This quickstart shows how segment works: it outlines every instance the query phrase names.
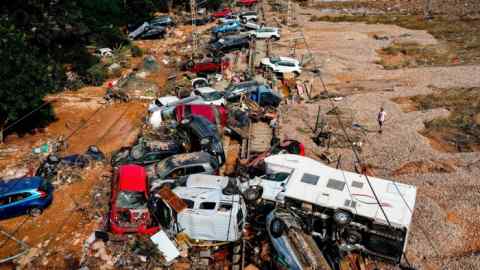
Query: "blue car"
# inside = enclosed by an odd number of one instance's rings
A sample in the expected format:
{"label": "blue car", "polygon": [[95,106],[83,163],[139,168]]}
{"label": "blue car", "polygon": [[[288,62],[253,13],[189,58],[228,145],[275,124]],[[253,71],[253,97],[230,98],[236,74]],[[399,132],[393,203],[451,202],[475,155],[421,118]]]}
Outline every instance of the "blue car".
{"label": "blue car", "polygon": [[14,179],[6,181],[0,180],[0,219],[4,219],[21,215],[28,214],[35,217],[40,215],[43,211],[46,208],[51,204],[53,197],[53,188],[51,184],[41,177],[36,176],[32,177],[26,177]]}
{"label": "blue car", "polygon": [[241,29],[241,25],[239,21],[231,21],[220,25],[213,28],[212,32],[215,34],[222,33],[236,32],[240,30]]}

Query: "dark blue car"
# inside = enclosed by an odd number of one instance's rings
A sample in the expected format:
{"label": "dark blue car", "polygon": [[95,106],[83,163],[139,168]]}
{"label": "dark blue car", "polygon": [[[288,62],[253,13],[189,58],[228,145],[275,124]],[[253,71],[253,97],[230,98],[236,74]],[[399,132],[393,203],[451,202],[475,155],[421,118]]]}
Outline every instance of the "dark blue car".
{"label": "dark blue car", "polygon": [[37,176],[32,177],[25,177],[6,181],[0,180],[0,219],[8,218],[26,214],[33,216],[39,216],[43,211],[43,210],[51,204],[53,197],[53,189],[52,185],[42,178]]}

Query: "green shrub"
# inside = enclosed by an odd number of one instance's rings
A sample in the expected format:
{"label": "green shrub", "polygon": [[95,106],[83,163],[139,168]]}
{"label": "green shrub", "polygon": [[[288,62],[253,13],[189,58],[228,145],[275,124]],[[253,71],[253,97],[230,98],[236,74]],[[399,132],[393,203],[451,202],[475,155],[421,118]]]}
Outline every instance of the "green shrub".
{"label": "green shrub", "polygon": [[87,70],[86,81],[89,85],[90,84],[97,86],[101,85],[108,77],[108,72],[104,65],[99,63],[99,64],[94,65]]}

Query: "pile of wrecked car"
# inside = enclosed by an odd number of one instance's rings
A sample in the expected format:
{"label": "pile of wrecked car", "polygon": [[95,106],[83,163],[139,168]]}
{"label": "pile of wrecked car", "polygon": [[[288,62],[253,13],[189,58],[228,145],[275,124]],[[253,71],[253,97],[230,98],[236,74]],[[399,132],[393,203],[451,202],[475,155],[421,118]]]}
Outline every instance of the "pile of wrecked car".
{"label": "pile of wrecked car", "polygon": [[[208,252],[230,258],[232,269],[240,269],[240,258],[258,266],[291,269],[338,269],[342,256],[354,252],[399,263],[405,251],[415,203],[417,189],[413,186],[333,168],[305,156],[305,147],[300,141],[277,138],[275,122],[278,118],[278,108],[286,98],[269,83],[250,78],[239,81],[232,80],[224,90],[213,84],[212,74],[222,74],[234,64],[227,54],[250,48],[253,40],[260,39],[280,40],[281,32],[278,28],[256,25],[257,16],[255,11],[234,12],[229,8],[225,8],[193,24],[202,24],[218,18],[219,24],[213,27],[211,42],[203,48],[208,56],[200,60],[193,58],[181,64],[180,70],[198,75],[188,88],[189,96],[172,95],[156,96],[148,106],[146,124],[136,142],[113,153],[110,160],[112,170],[110,202],[103,233],[121,236],[134,234],[145,235],[155,244],[165,259],[165,265],[169,265],[190,252]],[[53,181],[62,167],[86,167],[90,162],[104,160],[105,156],[93,145],[84,155],[61,157],[54,155],[48,156],[38,169],[35,177],[21,180],[22,184],[14,192],[9,190],[16,180],[0,183],[0,218],[28,213],[35,217],[52,202]],[[299,77],[303,69],[300,61],[290,57],[271,56],[260,60],[260,68],[281,77],[288,73]],[[167,28],[176,25],[170,16],[160,16],[133,28],[128,38],[139,39],[163,37]],[[235,140],[247,154],[233,158],[235,170],[225,173],[224,169],[229,161],[229,140]],[[251,149],[251,130],[260,125],[266,128],[263,151]],[[110,97],[129,102],[131,96],[119,90],[136,74],[131,74],[110,87]],[[269,261],[253,259],[260,256],[259,246],[248,248],[249,242],[257,244],[269,243],[277,255]],[[237,4],[248,7],[253,6],[258,2],[243,0]],[[208,263],[206,269],[214,269]],[[233,31],[235,35],[224,35]]]}

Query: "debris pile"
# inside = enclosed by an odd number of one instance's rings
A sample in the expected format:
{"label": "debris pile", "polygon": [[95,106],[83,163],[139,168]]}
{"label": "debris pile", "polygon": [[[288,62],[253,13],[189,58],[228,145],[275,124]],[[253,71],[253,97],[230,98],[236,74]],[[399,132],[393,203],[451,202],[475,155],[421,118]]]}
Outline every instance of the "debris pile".
{"label": "debris pile", "polygon": [[[382,259],[398,265],[403,259],[415,205],[416,190],[414,186],[345,171],[306,157],[305,142],[279,136],[279,128],[282,124],[282,106],[293,106],[311,100],[313,91],[310,82],[319,76],[316,66],[308,70],[312,59],[301,61],[291,56],[274,56],[267,44],[281,39],[279,28],[259,24],[261,9],[235,11],[226,8],[213,14],[220,24],[211,29],[211,39],[198,51],[168,56],[189,60],[179,67],[186,73],[171,76],[170,96],[146,78],[164,69],[155,56],[147,55],[140,67],[107,86],[106,100],[128,102],[148,100],[149,104],[141,133],[132,145],[119,149],[112,154],[101,184],[91,191],[91,206],[96,210],[89,218],[99,220],[96,230],[85,240],[78,265],[79,269],[131,269],[159,267],[181,269],[261,269],[270,268],[305,269],[352,269],[364,267],[371,258]],[[52,201],[53,186],[58,187],[82,180],[82,172],[88,170],[96,162],[106,162],[106,157],[97,147],[91,146],[84,155],[61,156],[50,153],[39,166],[34,177],[20,180],[36,190],[38,196],[32,199],[43,201],[38,207],[25,209],[25,213],[37,217]],[[317,121],[312,141],[327,148],[351,145],[360,151],[365,128],[353,121],[352,112],[335,107],[325,113],[325,118],[335,118],[357,132],[351,137],[342,134],[340,126],[329,126]],[[165,28],[175,25],[170,16],[158,16],[130,30],[129,38],[140,39],[164,37],[169,30],[174,36],[183,36],[182,32]],[[256,1],[241,1],[243,6],[261,5]],[[0,189],[9,190],[8,184],[1,183]],[[10,200],[18,200],[12,192]],[[328,92],[323,98],[332,99]],[[255,59],[264,53],[264,59]],[[194,54],[202,55],[200,60]]]}

